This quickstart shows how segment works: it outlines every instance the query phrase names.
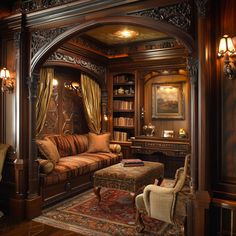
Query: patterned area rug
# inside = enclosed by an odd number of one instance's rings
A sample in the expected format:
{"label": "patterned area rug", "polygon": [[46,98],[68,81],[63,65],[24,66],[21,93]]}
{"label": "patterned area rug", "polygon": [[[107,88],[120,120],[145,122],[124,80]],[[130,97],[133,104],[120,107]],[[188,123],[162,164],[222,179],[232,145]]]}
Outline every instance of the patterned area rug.
{"label": "patterned area rug", "polygon": [[41,216],[34,219],[34,221],[46,224],[51,226],[73,231],[82,235],[91,236],[102,236],[109,235],[122,236],[145,235],[154,235],[152,236],[169,235],[174,236],[181,235],[180,231],[174,226],[165,223],[157,220],[152,219],[144,215],[145,231],[142,233],[136,233],[135,216],[135,210],[132,205],[132,199],[129,193],[124,191],[108,189],[103,188],[101,192],[102,199],[99,204],[92,190],[79,195],[71,199],[57,205],[52,208],[45,210]]}

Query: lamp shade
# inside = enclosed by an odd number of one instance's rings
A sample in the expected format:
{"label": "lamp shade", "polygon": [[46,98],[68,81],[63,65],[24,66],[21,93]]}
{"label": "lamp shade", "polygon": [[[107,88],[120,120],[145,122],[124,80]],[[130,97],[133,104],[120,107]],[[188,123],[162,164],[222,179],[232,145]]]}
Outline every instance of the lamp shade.
{"label": "lamp shade", "polygon": [[234,53],[235,51],[234,45],[232,41],[231,37],[227,36],[229,35],[225,35],[220,39],[219,48],[219,55],[222,55],[228,52],[229,53]]}
{"label": "lamp shade", "polygon": [[4,69],[1,69],[0,74],[0,78],[5,79],[11,78],[10,77],[9,69],[8,71],[6,68],[2,68]]}

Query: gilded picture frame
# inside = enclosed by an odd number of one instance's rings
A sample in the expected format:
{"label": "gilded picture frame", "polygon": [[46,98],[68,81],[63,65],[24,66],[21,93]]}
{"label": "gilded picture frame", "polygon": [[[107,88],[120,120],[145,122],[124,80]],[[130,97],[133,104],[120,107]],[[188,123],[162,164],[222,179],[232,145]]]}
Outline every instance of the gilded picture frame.
{"label": "gilded picture frame", "polygon": [[183,87],[183,83],[154,83],[156,84],[152,84],[152,118],[155,119],[184,119],[184,98]]}

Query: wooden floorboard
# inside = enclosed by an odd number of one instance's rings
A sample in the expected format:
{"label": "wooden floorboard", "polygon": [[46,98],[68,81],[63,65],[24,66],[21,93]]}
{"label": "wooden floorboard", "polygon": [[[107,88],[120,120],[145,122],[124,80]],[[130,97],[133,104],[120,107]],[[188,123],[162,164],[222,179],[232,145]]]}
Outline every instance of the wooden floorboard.
{"label": "wooden floorboard", "polygon": [[25,221],[16,223],[14,220],[6,216],[4,216],[0,218],[0,235],[9,236],[60,236],[81,236],[81,234],[76,233],[69,231],[56,228],[40,223],[32,221]]}

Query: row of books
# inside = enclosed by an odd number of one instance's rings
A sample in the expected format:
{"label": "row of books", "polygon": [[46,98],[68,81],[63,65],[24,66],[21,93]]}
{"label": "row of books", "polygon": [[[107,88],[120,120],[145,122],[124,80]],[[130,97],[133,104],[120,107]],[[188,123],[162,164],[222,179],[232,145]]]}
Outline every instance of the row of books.
{"label": "row of books", "polygon": [[140,166],[144,166],[144,162],[140,159],[123,159],[121,162],[124,167],[129,167]]}
{"label": "row of books", "polygon": [[117,118],[113,118],[113,125],[116,126],[134,126],[134,120],[133,118],[125,117],[115,117]]}
{"label": "row of books", "polygon": [[116,110],[132,110],[133,108],[134,103],[133,101],[129,101],[115,100],[113,103],[113,109]]}
{"label": "row of books", "polygon": [[113,134],[113,139],[117,141],[127,141],[128,140],[128,136],[126,132],[114,131]]}

